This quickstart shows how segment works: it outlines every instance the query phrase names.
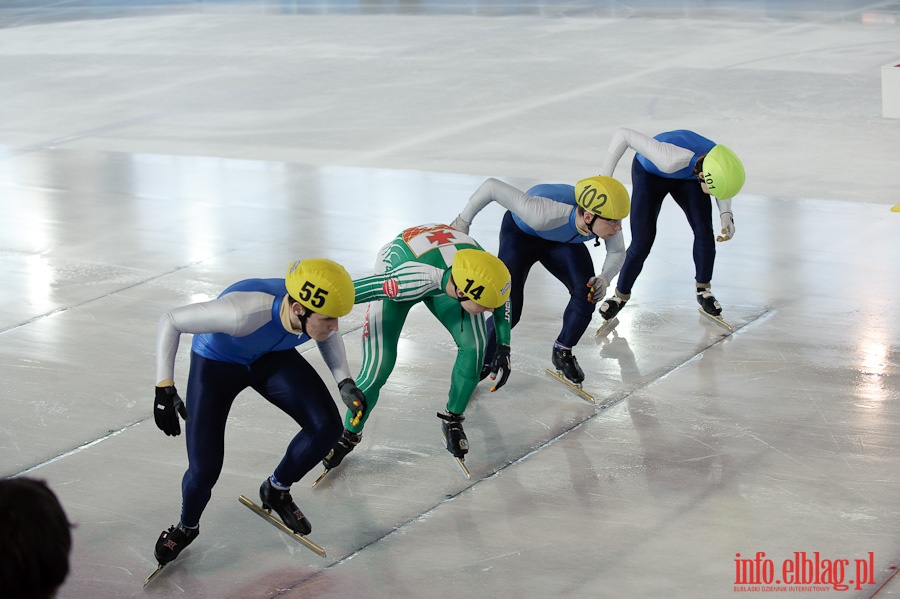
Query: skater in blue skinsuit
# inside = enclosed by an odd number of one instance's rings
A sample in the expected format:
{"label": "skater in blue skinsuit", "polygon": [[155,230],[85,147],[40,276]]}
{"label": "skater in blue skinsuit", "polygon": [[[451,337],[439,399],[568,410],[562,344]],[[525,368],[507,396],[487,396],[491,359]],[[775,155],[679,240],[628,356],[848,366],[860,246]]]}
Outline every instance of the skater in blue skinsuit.
{"label": "skater in blue skinsuit", "polygon": [[[493,200],[508,209],[501,224],[499,258],[508,266],[512,279],[510,324],[514,328],[520,319],[524,302],[524,286],[531,267],[539,262],[568,288],[570,297],[563,316],[563,327],[553,345],[551,359],[554,367],[575,385],[580,385],[585,376],[572,351],[591,321],[594,302],[600,301],[624,261],[625,248],[620,221],[629,214],[629,196],[623,185],[611,177],[592,177],[578,182],[575,186],[562,184],[544,184],[535,186],[524,192],[496,179],[487,179],[471,197],[467,205],[450,226],[466,233],[476,214]],[[501,367],[509,371],[509,347],[490,344],[487,349],[483,377]],[[600,274],[595,274],[593,261],[584,242],[594,240],[597,247],[601,239],[605,241],[606,255]],[[489,342],[494,340],[491,319],[488,331]]]}
{"label": "skater in blue skinsuit", "polygon": [[[611,175],[622,156],[630,148],[637,152],[632,165],[632,200],[631,227],[632,237],[614,294],[601,303],[600,312],[604,319],[610,320],[620,311],[630,297],[631,291],[655,240],[658,218],[664,198],[669,194],[684,212],[694,233],[693,256],[695,267],[696,298],[703,311],[716,318],[723,310],[711,291],[711,281],[716,250],[715,241],[726,241],[732,238],[735,232],[731,200],[741,189],[745,180],[744,166],[732,150],[691,131],[681,130],[662,133],[652,138],[631,129],[622,128],[614,135],[600,175]],[[715,197],[720,215],[722,235],[714,239],[710,196]]]}
{"label": "skater in blue skinsuit", "polygon": [[[160,318],[157,335],[157,381],[153,413],[157,426],[169,436],[178,436],[181,431],[179,415],[186,421],[186,442],[189,464],[182,481],[182,511],[180,523],[161,533],[154,554],[161,565],[170,562],[198,536],[200,518],[223,466],[225,426],[234,398],[248,386],[293,418],[301,428],[289,444],[280,463],[259,489],[263,507],[273,509],[290,529],[305,536],[312,526],[290,497],[290,488],[326,455],[342,433],[341,418],[327,386],[315,370],[295,348],[312,338],[338,384],[342,401],[361,415],[366,410],[365,399],[351,378],[342,337],[338,330],[338,318],[350,312],[355,301],[353,282],[344,268],[327,259],[309,259],[293,263],[284,279],[249,279],[231,285],[215,300],[173,309]],[[174,386],[175,359],[181,334],[194,333],[185,407]]]}

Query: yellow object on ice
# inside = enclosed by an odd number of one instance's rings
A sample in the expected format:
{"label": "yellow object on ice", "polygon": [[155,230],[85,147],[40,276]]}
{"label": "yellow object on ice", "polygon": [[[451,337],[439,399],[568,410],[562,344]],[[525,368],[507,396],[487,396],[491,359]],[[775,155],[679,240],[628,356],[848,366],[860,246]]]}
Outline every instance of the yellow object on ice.
{"label": "yellow object on ice", "polygon": [[900,212],[900,204],[894,205],[891,209],[892,212]]}

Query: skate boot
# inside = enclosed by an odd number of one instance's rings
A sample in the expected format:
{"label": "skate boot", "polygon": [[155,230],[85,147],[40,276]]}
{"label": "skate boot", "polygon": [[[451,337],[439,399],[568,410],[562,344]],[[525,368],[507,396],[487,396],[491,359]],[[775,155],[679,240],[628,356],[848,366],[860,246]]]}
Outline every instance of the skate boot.
{"label": "skate boot", "polygon": [[260,497],[263,509],[275,511],[287,527],[301,535],[308,535],[311,531],[311,524],[299,509],[293,501],[289,490],[283,490],[273,487],[270,480],[266,479],[260,487]]}
{"label": "skate boot", "polygon": [[604,320],[608,321],[614,318],[627,302],[629,298],[623,298],[617,293],[615,293],[600,304],[599,311],[600,314]]}
{"label": "skate boot", "polygon": [[444,413],[438,413],[437,417],[441,419],[442,432],[445,440],[447,450],[455,457],[461,460],[467,453],[469,449],[467,438],[462,426],[464,420],[464,416],[446,412]]}
{"label": "skate boot", "polygon": [[154,554],[159,564],[163,565],[167,564],[177,558],[181,551],[187,547],[199,534],[199,528],[188,528],[179,523],[178,525],[170,526],[167,530],[162,532],[155,546]]}
{"label": "skate boot", "polygon": [[578,364],[577,360],[570,349],[561,348],[554,346],[552,353],[552,362],[557,371],[562,373],[565,377],[575,385],[580,386],[585,377],[583,371]]}
{"label": "skate boot", "polygon": [[696,296],[702,310],[712,316],[718,316],[721,314],[722,310],[721,304],[716,300],[709,287],[697,287]]}
{"label": "skate boot", "polygon": [[329,470],[338,466],[347,454],[351,452],[354,448],[361,441],[362,435],[344,429],[342,436],[322,461],[323,466]]}

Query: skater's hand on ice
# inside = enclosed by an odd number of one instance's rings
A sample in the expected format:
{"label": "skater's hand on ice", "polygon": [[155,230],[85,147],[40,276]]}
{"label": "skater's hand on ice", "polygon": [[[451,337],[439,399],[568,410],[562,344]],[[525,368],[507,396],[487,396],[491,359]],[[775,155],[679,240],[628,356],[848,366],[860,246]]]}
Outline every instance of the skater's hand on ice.
{"label": "skater's hand on ice", "polygon": [[596,303],[604,298],[609,286],[609,281],[605,276],[601,275],[599,276],[591,277],[588,282],[587,285],[589,289],[588,296],[588,301],[592,303]]}
{"label": "skater's hand on ice", "polygon": [[177,436],[181,434],[181,428],[179,418],[179,414],[185,421],[189,420],[185,405],[179,396],[175,387],[170,385],[163,387],[155,387],[154,413],[154,417],[157,427],[169,436]]}
{"label": "skater's hand on ice", "polygon": [[449,226],[463,233],[468,234],[469,232],[470,223],[462,219],[461,216],[457,216],[454,220]]}
{"label": "skater's hand on ice", "polygon": [[735,228],[733,216],[731,212],[722,212],[720,216],[721,218],[721,229],[722,235],[716,237],[716,241],[723,242],[731,239],[735,233]]}
{"label": "skater's hand on ice", "polygon": [[[505,385],[511,372],[510,346],[501,344],[497,347],[490,369],[491,375],[490,377],[492,381],[496,381],[491,390],[493,392]],[[497,380],[498,373],[501,377]]]}
{"label": "skater's hand on ice", "polygon": [[351,378],[343,379],[339,384],[339,388],[342,400],[353,415],[350,422],[353,426],[357,426],[367,409],[367,404],[365,396],[358,388],[355,383]]}

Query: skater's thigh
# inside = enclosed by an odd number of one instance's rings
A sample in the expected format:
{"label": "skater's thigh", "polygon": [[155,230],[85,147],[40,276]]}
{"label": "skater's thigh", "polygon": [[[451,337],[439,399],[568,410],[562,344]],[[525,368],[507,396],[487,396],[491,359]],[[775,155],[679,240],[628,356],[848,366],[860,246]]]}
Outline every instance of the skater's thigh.
{"label": "skater's thigh", "polygon": [[657,233],[657,223],[662,204],[665,198],[670,192],[673,180],[657,176],[646,171],[636,159],[632,166],[632,176],[633,188],[629,218],[632,237],[632,246],[636,243],[651,246]]}
{"label": "skater's thigh", "polygon": [[685,214],[696,238],[709,238],[711,241],[714,237],[712,226],[712,199],[702,191],[699,185],[692,181],[684,181],[683,184],[672,190],[672,197]]}
{"label": "skater's thigh", "polygon": [[511,212],[507,212],[502,223],[498,256],[510,272],[512,282],[514,287],[523,285],[532,266],[544,256],[548,249],[546,240],[524,232],[516,225]]}
{"label": "skater's thigh", "polygon": [[190,454],[193,443],[205,444],[206,439],[224,435],[224,431],[230,409],[236,396],[250,384],[246,366],[208,359],[192,352],[186,398],[186,407],[188,414],[186,425],[187,445]]}
{"label": "skater's thigh", "polygon": [[294,349],[265,354],[251,366],[252,387],[268,401],[289,415],[304,429],[318,429],[332,426],[341,419],[327,385],[306,359]]}
{"label": "skater's thigh", "polygon": [[415,302],[396,302],[389,300],[383,300],[368,303],[362,338],[362,364],[357,384],[364,393],[372,387],[380,388],[388,378],[396,362],[399,338],[409,312]]}
{"label": "skater's thigh", "polygon": [[577,293],[586,298],[586,286],[589,279],[594,276],[593,263],[588,249],[584,243],[573,244],[565,243],[559,243],[546,257],[541,260],[541,264],[556,278],[562,282],[573,296]]}
{"label": "skater's thigh", "polygon": [[460,352],[464,351],[472,353],[466,358],[472,360],[479,374],[484,357],[488,337],[484,314],[473,315],[464,310],[459,301],[446,295],[435,298],[430,298],[424,302],[429,309],[453,338],[456,346]]}

